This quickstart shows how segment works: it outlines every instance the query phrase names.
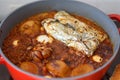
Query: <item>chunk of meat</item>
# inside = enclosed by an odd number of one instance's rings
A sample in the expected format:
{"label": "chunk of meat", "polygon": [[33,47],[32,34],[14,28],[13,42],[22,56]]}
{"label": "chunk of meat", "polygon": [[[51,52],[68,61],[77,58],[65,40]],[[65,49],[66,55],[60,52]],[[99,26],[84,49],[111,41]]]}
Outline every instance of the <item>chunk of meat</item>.
{"label": "chunk of meat", "polygon": [[31,56],[33,60],[38,62],[42,60],[42,59],[46,59],[46,58],[50,57],[53,51],[52,48],[47,47],[43,46],[42,46],[39,44],[38,44],[34,46],[32,51],[31,52],[30,56]]}
{"label": "chunk of meat", "polygon": [[53,61],[46,64],[46,67],[51,74],[55,76],[61,77],[65,77],[69,76],[71,71],[69,67],[62,61],[60,60],[55,60],[57,61]]}
{"label": "chunk of meat", "polygon": [[39,33],[40,30],[39,23],[38,21],[28,20],[30,21],[27,21],[23,24],[20,26],[20,31],[22,34],[26,34],[32,37],[33,36]]}
{"label": "chunk of meat", "polygon": [[43,58],[43,57],[40,51],[32,51],[30,54],[30,55],[34,62],[35,61],[36,62],[40,62]]}
{"label": "chunk of meat", "polygon": [[64,24],[68,24],[72,26],[73,28],[74,26],[74,28],[78,33],[83,35],[84,38],[81,38],[84,40],[85,37],[85,41],[87,39],[95,38],[99,40],[100,41],[104,41],[102,40],[106,39],[107,35],[105,33],[95,29],[95,28],[89,25],[88,25],[85,23],[79,20],[72,16],[68,13],[64,11],[60,11],[56,13],[54,17],[55,19],[59,20],[60,23]]}
{"label": "chunk of meat", "polygon": [[90,72],[94,70],[93,66],[89,64],[79,64],[77,67],[72,70],[71,75],[72,76],[82,75],[86,73]]}
{"label": "chunk of meat", "polygon": [[42,21],[42,24],[48,34],[49,34],[58,40],[62,41],[64,43],[68,46],[72,47],[82,52],[83,53],[85,53],[88,57],[93,55],[94,52],[97,48],[100,43],[107,38],[107,35],[105,33],[95,29],[93,27],[89,27],[89,25],[85,24],[86,23],[80,21],[67,13],[68,12],[62,11],[60,11],[55,14],[54,19],[50,18],[46,19]]}
{"label": "chunk of meat", "polygon": [[20,68],[25,71],[35,74],[39,74],[39,68],[37,67],[38,66],[31,62],[23,62],[22,64],[21,62]]}
{"label": "chunk of meat", "polygon": [[44,58],[46,58],[50,57],[52,53],[52,49],[50,48],[45,48],[41,53]]}

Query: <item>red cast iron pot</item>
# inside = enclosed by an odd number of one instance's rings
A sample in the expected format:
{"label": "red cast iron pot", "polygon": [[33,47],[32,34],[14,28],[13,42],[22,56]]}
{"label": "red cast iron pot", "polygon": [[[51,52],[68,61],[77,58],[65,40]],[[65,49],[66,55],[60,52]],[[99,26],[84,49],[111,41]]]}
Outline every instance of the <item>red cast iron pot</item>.
{"label": "red cast iron pot", "polygon": [[[24,6],[16,10],[12,13],[1,23],[1,27],[0,28],[2,32],[0,38],[0,47],[2,47],[2,44],[4,39],[7,35],[13,26],[20,22],[24,19],[35,14],[42,12],[53,10],[65,10],[71,13],[74,13],[80,15],[89,19],[95,22],[101,26],[109,35],[114,46],[114,51],[113,55],[108,62],[107,62],[101,67],[91,72],[84,75],[72,77],[64,78],[53,78],[50,80],[100,80],[104,75],[110,66],[111,63],[115,57],[118,51],[120,42],[119,33],[115,25],[111,19],[102,12],[94,7],[93,7],[89,5],[78,1],[66,0],[45,0],[43,1],[38,1]],[[0,64],[4,64],[8,69],[10,73],[14,80],[45,80],[48,78],[44,78],[43,76],[34,75],[30,73],[24,71],[20,69],[8,60],[6,56],[3,53],[1,49],[0,50]],[[111,15],[110,14],[111,18],[116,19],[120,21],[120,16],[118,15]]]}

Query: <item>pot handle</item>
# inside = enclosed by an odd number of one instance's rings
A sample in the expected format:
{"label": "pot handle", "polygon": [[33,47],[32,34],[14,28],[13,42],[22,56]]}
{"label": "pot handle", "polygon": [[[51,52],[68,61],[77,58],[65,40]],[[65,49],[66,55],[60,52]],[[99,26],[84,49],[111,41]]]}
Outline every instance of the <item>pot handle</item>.
{"label": "pot handle", "polygon": [[[1,55],[0,53],[0,64],[4,64],[4,60],[2,56]],[[2,31],[0,27],[0,36],[1,36]],[[0,26],[1,26],[1,20],[0,22]]]}
{"label": "pot handle", "polygon": [[[108,15],[111,19],[116,20],[120,22],[120,15],[116,14],[110,14]],[[120,27],[118,27],[118,30],[120,34]]]}
{"label": "pot handle", "polygon": [[4,59],[0,54],[0,64],[4,64],[5,63]]}

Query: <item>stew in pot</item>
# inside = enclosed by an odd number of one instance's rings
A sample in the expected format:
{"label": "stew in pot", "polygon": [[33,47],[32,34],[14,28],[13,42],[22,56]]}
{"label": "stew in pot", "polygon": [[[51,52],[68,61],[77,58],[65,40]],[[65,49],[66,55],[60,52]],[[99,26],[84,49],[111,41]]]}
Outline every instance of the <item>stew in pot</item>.
{"label": "stew in pot", "polygon": [[52,11],[48,12],[45,12],[34,15],[25,20],[18,24],[14,27],[13,28],[5,39],[3,44],[2,49],[4,53],[11,62],[23,70],[37,75],[44,76],[48,78],[57,77],[62,77],[60,78],[67,77],[81,75],[92,71],[100,67],[106,63],[110,58],[113,54],[113,46],[109,37],[105,31],[98,25],[94,22],[81,16],[79,16],[75,14],[71,14],[65,11]]}

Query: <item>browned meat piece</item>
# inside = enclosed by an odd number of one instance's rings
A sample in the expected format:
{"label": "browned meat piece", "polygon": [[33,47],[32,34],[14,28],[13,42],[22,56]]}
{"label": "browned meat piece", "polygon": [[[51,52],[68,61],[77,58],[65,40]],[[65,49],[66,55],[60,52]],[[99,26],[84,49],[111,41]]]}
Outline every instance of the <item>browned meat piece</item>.
{"label": "browned meat piece", "polygon": [[37,21],[29,20],[30,21],[26,21],[25,23],[20,26],[20,32],[23,34],[25,34],[33,37],[34,35],[38,34],[40,30],[39,23]]}
{"label": "browned meat piece", "polygon": [[46,58],[50,57],[52,53],[52,49],[50,48],[46,48],[42,51],[42,55],[45,59]]}
{"label": "browned meat piece", "polygon": [[40,62],[42,60],[47,58],[51,56],[52,52],[52,49],[44,46],[42,46],[39,44],[38,44],[34,46],[33,49],[30,54],[31,58],[36,62]]}
{"label": "browned meat piece", "polygon": [[69,76],[69,75],[71,71],[69,67],[62,61],[58,60],[51,62],[46,65],[47,68],[49,72],[53,75],[60,77],[64,77]]}
{"label": "browned meat piece", "polygon": [[40,53],[42,52],[36,51],[32,51],[30,54],[30,55],[33,60],[34,61],[36,62],[40,62],[43,58],[42,54]]}

